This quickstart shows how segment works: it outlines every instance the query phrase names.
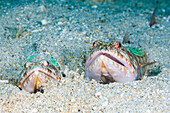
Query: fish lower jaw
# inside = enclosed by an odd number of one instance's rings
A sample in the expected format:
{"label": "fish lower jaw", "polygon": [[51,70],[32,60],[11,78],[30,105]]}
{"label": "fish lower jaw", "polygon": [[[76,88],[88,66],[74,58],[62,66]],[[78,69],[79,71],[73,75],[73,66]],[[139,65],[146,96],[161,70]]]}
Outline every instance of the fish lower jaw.
{"label": "fish lower jaw", "polygon": [[19,86],[20,88],[25,90],[31,93],[32,93],[38,89],[39,89],[41,85],[48,82],[49,80],[54,79],[59,80],[59,78],[57,74],[49,72],[48,70],[41,68],[35,68],[31,70],[23,76],[19,82]]}
{"label": "fish lower jaw", "polygon": [[117,82],[121,82],[125,83],[123,82],[134,81],[135,79],[135,74],[133,70],[135,69],[131,68],[127,68],[124,66],[123,66],[116,62],[104,56],[103,58],[103,56],[99,56],[89,67],[84,70],[86,70],[85,77],[86,75],[89,79],[90,78],[94,79],[98,81],[102,80],[104,84],[105,83],[108,83],[116,81]]}

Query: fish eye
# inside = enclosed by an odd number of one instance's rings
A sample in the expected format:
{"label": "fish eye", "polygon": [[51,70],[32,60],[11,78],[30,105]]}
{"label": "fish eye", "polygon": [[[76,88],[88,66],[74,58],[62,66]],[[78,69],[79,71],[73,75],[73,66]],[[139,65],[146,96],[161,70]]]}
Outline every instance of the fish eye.
{"label": "fish eye", "polygon": [[120,42],[116,42],[116,48],[119,49],[120,49],[122,45],[121,44]]}
{"label": "fish eye", "polygon": [[26,62],[28,63],[24,64],[25,69],[26,69],[27,71],[28,67],[30,67],[32,63],[30,62]]}
{"label": "fish eye", "polygon": [[121,47],[121,43],[119,41],[119,47]]}
{"label": "fish eye", "polygon": [[94,49],[97,45],[97,41],[93,42],[93,47]]}

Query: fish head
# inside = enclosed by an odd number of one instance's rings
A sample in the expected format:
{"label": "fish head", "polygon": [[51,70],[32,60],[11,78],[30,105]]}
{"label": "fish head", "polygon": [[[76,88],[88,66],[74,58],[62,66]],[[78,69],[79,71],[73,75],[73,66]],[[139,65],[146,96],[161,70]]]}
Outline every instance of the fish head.
{"label": "fish head", "polygon": [[91,79],[94,79],[98,81],[102,81],[104,83],[108,83],[116,81],[117,82],[123,82],[134,81],[136,78],[137,73],[133,64],[131,61],[132,60],[132,56],[130,52],[124,47],[122,45],[120,42],[116,42],[109,43],[101,41],[96,41],[93,43],[93,47],[88,59],[87,59],[85,67],[85,76]]}
{"label": "fish head", "polygon": [[51,57],[47,58],[49,59],[43,60],[45,59],[36,61],[28,60],[28,62],[24,65],[24,69],[21,71],[19,79],[17,85],[18,87],[32,93],[33,92],[34,92],[44,83],[48,82],[48,80],[52,79],[56,80],[60,80],[61,75],[60,68],[58,64],[55,59],[54,59]]}

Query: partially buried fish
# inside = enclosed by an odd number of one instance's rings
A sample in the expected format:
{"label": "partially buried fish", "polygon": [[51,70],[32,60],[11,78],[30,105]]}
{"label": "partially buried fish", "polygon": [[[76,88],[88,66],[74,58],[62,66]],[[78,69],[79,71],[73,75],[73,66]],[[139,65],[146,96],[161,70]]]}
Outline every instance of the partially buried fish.
{"label": "partially buried fish", "polygon": [[49,57],[45,60],[41,60],[37,62],[32,60],[38,55],[34,55],[30,57],[30,58],[25,65],[23,70],[22,71],[20,75],[20,77],[17,84],[18,87],[27,91],[31,93],[33,93],[41,89],[42,84],[46,83],[50,80],[52,79],[56,80],[60,80],[61,75],[60,68],[57,62],[54,58],[50,57]]}
{"label": "partially buried fish", "polygon": [[104,83],[117,82],[123,82],[123,83],[136,80],[142,79],[142,77],[146,74],[147,66],[156,62],[147,63],[147,57],[145,52],[138,48],[137,49],[130,47],[123,47],[120,42],[116,42],[108,43],[101,41],[97,41],[93,43],[93,47],[92,52],[87,60],[85,68],[85,76],[91,79],[96,79],[94,80],[100,81]]}

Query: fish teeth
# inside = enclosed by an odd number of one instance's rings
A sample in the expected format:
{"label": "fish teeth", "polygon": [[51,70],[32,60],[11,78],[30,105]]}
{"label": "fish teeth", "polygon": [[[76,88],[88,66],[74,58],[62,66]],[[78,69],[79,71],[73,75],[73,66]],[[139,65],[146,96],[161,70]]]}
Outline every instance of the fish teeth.
{"label": "fish teeth", "polygon": [[116,62],[112,61],[112,65],[115,65],[115,63]]}
{"label": "fish teeth", "polygon": [[125,69],[125,68],[123,65],[122,70],[123,73]]}
{"label": "fish teeth", "polygon": [[113,61],[112,60],[108,58],[108,62],[111,66]]}
{"label": "fish teeth", "polygon": [[122,67],[123,66],[119,65],[119,70],[122,71]]}
{"label": "fish teeth", "polygon": [[132,68],[132,72],[134,75],[135,71],[134,68]]}
{"label": "fish teeth", "polygon": [[124,60],[122,61],[127,61],[126,57],[121,58]]}
{"label": "fish teeth", "polygon": [[128,69],[126,75],[128,77],[132,76],[131,75],[129,71]]}
{"label": "fish teeth", "polygon": [[104,56],[102,55],[100,56],[101,60],[104,60]]}
{"label": "fish teeth", "polygon": [[24,88],[26,86],[26,82],[24,82],[23,84]]}
{"label": "fish teeth", "polygon": [[32,76],[31,77],[30,75],[29,80],[32,80]]}
{"label": "fish teeth", "polygon": [[106,57],[104,58],[106,62],[109,62],[109,58]]}

